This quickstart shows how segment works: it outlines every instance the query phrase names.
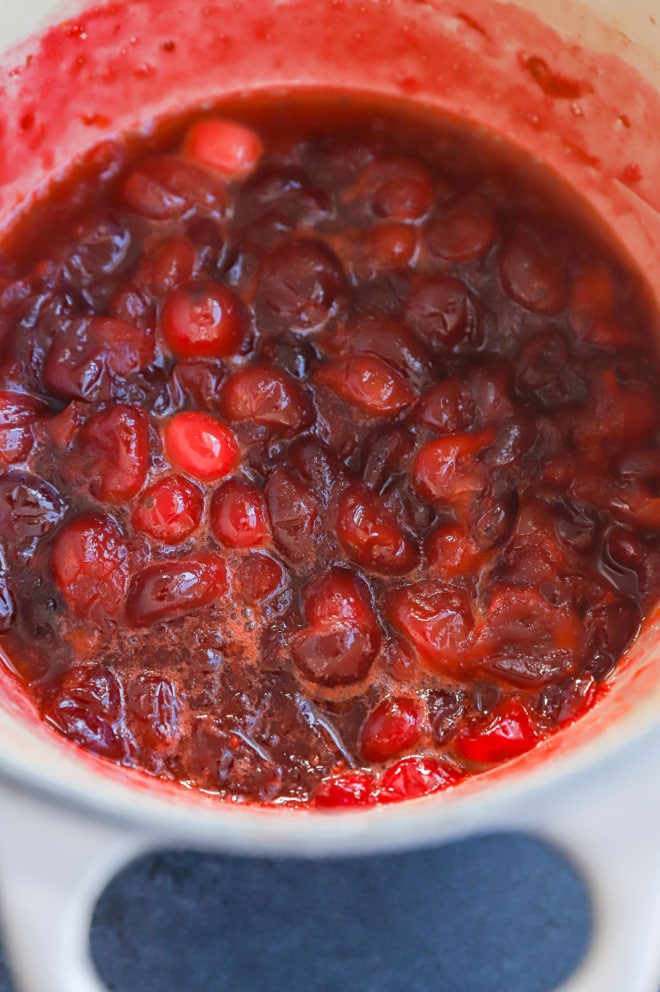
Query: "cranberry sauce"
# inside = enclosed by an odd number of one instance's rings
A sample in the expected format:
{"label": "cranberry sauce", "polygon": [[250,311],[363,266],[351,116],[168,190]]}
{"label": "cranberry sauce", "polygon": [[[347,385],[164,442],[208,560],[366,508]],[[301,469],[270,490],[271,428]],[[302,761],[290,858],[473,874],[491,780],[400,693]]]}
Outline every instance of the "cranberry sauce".
{"label": "cranberry sauce", "polygon": [[660,395],[653,346],[655,319],[640,281],[568,193],[488,137],[390,108],[318,99],[309,104],[267,102],[167,126],[161,136],[105,143],[27,212],[4,247],[0,291],[0,645],[48,726],[97,755],[225,798],[338,806],[394,801],[435,792],[526,751],[592,705],[660,589]]}

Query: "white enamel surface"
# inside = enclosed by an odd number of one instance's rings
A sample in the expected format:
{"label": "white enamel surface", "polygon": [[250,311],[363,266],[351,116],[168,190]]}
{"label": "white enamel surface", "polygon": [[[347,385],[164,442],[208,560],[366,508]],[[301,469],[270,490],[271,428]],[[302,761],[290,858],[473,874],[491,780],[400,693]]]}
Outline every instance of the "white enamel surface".
{"label": "white enamel surface", "polygon": [[[657,992],[660,982],[656,946],[660,923],[660,848],[656,841],[660,826],[660,791],[654,787],[660,760],[660,683],[646,675],[642,694],[635,689],[634,672],[648,666],[659,638],[649,631],[646,648],[614,695],[630,698],[630,707],[617,706],[616,720],[609,717],[607,707],[597,709],[559,742],[553,740],[503,775],[488,776],[471,783],[467,789],[417,803],[337,816],[222,806],[179,793],[171,795],[143,788],[138,777],[101,775],[94,762],[81,757],[26,721],[18,703],[0,708],[0,770],[13,785],[0,788],[0,880],[5,929],[22,992],[100,992],[85,956],[87,925],[96,894],[122,861],[151,844],[181,844],[249,853],[272,853],[317,856],[409,847],[500,827],[523,827],[546,835],[571,853],[589,879],[595,903],[597,929],[592,952],[564,992]],[[554,27],[600,50],[614,49],[660,87],[660,29],[649,20],[660,13],[656,0],[622,4],[612,0],[593,0],[590,4],[528,0],[520,4],[544,16]],[[76,10],[75,2],[53,4],[47,0],[0,0],[0,48],[7,48],[16,40]],[[605,28],[588,12],[598,13]],[[641,47],[627,44],[624,34]]]}

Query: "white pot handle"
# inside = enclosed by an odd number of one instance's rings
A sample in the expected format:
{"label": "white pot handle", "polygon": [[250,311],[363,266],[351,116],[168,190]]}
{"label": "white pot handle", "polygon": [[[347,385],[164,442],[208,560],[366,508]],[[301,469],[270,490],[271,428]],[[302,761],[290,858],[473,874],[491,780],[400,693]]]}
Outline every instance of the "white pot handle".
{"label": "white pot handle", "polygon": [[107,992],[97,976],[89,950],[89,934],[92,914],[97,900],[107,883],[120,868],[153,846],[143,832],[139,835],[125,827],[98,820],[3,786],[0,790],[0,899],[2,911],[2,928],[11,967],[19,992]]}

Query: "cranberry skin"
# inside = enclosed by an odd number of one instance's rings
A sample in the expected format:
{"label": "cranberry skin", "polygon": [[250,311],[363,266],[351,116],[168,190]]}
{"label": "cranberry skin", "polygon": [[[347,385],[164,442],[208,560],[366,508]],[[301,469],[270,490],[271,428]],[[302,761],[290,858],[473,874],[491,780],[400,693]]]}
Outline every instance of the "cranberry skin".
{"label": "cranberry skin", "polygon": [[239,449],[234,434],[223,424],[213,417],[202,412],[191,411],[176,414],[163,429],[163,436],[166,454],[171,464],[175,467],[204,482],[216,481],[231,473],[238,461]]}
{"label": "cranberry skin", "polygon": [[471,732],[467,730],[459,733],[455,742],[455,746],[460,755],[465,759],[483,764],[492,764],[509,760],[529,751],[539,741],[539,736],[534,726],[530,715],[523,705],[514,701],[506,700],[497,707],[490,721],[484,726]]}
{"label": "cranberry skin", "polygon": [[297,382],[284,372],[272,365],[258,364],[236,371],[226,380],[221,393],[221,411],[230,422],[251,421],[277,434],[285,436],[296,434],[306,426],[310,419],[309,403],[305,392]]}
{"label": "cranberry skin", "polygon": [[449,261],[469,261],[486,254],[495,240],[497,229],[492,210],[486,202],[478,197],[466,197],[456,204],[448,206],[428,223],[425,234],[429,251],[434,255]]}
{"label": "cranberry skin", "polygon": [[439,792],[456,785],[462,780],[463,776],[460,771],[448,762],[431,757],[411,756],[402,759],[390,767],[383,776],[379,796],[380,803],[389,803],[412,799],[416,799]]}
{"label": "cranberry skin", "polygon": [[489,560],[465,527],[454,521],[448,520],[440,523],[427,538],[425,548],[429,570],[440,577],[447,579],[477,574],[481,565]]}
{"label": "cranberry skin", "polygon": [[439,500],[451,502],[464,500],[482,492],[486,484],[486,471],[479,458],[496,439],[496,429],[489,427],[482,430],[439,438],[425,446],[418,454],[413,465],[412,478],[416,489],[425,497],[434,501]]}
{"label": "cranberry skin", "polygon": [[263,145],[258,135],[253,129],[229,120],[219,119],[211,119],[198,122],[189,128],[185,140],[185,149],[188,156],[200,163],[208,166],[229,179],[243,179],[254,171],[263,153]]}
{"label": "cranberry skin", "polygon": [[176,744],[182,735],[182,693],[175,681],[156,673],[146,673],[137,677],[128,687],[126,694],[127,708],[129,717],[134,717],[134,734],[143,746],[158,750]]}
{"label": "cranberry skin", "polygon": [[319,533],[319,504],[312,492],[292,474],[284,469],[278,468],[271,473],[266,484],[265,492],[273,539],[276,545],[290,560],[298,565],[312,562],[316,556]]}
{"label": "cranberry skin", "polygon": [[404,575],[418,565],[418,556],[412,544],[405,536],[376,494],[361,486],[352,486],[341,495],[337,509],[337,536],[345,552],[359,565],[367,569],[388,575]]}
{"label": "cranberry skin", "polygon": [[470,312],[467,289],[463,283],[451,277],[438,274],[431,277],[418,278],[415,282],[407,302],[405,311],[408,322],[426,343],[433,349],[440,350],[457,344],[470,329]]}
{"label": "cranberry skin", "polygon": [[207,281],[179,287],[166,301],[163,311],[161,323],[163,336],[167,345],[176,356],[182,358],[223,358],[239,352],[248,331],[248,316],[241,299],[233,290],[218,282]]}
{"label": "cranberry skin", "polygon": [[201,522],[204,506],[203,496],[198,487],[180,475],[170,475],[155,482],[142,493],[133,510],[131,519],[134,528],[156,540],[169,544],[176,544],[182,542],[197,530]]}
{"label": "cranberry skin", "polygon": [[371,416],[378,417],[395,414],[413,402],[416,394],[409,382],[390,363],[375,355],[364,354],[334,360],[318,368],[315,377],[317,381],[332,388],[342,399],[357,406],[365,413]]}
{"label": "cranberry skin", "polygon": [[195,266],[195,246],[188,236],[174,236],[161,241],[147,256],[145,262],[145,281],[152,294],[157,298],[162,298],[172,293],[181,285],[191,280]]}
{"label": "cranberry skin", "polygon": [[113,727],[120,716],[121,692],[117,676],[109,669],[100,665],[85,665],[71,668],[66,672],[55,693],[43,709],[42,713],[45,721],[70,740],[97,755],[118,761],[124,754],[125,746]]}
{"label": "cranberry skin", "polygon": [[266,336],[275,336],[286,331],[309,333],[321,330],[335,314],[345,294],[345,276],[339,260],[323,243],[308,239],[298,239],[272,249],[263,259],[259,272],[256,301],[259,330]]}
{"label": "cranberry skin", "polygon": [[538,313],[552,315],[560,312],[568,301],[568,280],[563,263],[551,248],[541,243],[538,236],[523,228],[518,228],[503,249],[500,256],[500,276],[504,290],[515,302],[527,309]]}
{"label": "cranberry skin", "polygon": [[129,622],[135,627],[148,627],[159,621],[172,621],[207,606],[228,592],[227,568],[224,559],[212,553],[201,553],[181,559],[167,559],[144,567],[133,579],[130,587],[127,608]]}
{"label": "cranberry skin", "polygon": [[426,381],[433,370],[433,358],[423,342],[399,319],[382,314],[373,314],[348,321],[344,327],[333,332],[332,340],[323,342],[325,348],[333,354],[353,355],[368,353],[374,354],[399,370],[417,380]]}
{"label": "cranberry skin", "polygon": [[348,200],[366,203],[369,210],[377,217],[394,218],[404,220],[415,220],[424,216],[429,210],[433,201],[433,187],[429,174],[416,162],[403,158],[379,158],[367,165],[360,174],[348,195]]}
{"label": "cranberry skin", "polygon": [[367,772],[359,770],[351,770],[334,775],[321,782],[314,793],[313,802],[317,807],[328,809],[339,808],[366,807],[375,805],[377,801],[376,785],[372,776]]}
{"label": "cranberry skin", "polygon": [[58,532],[52,545],[52,566],[56,582],[65,600],[77,615],[94,620],[100,620],[118,613],[125,599],[128,585],[128,547],[120,530],[113,518],[101,513],[87,513],[67,521]]}
{"label": "cranberry skin", "polygon": [[363,756],[368,762],[384,762],[399,755],[415,746],[421,736],[420,713],[420,704],[415,700],[402,697],[391,697],[384,700],[370,713],[362,727],[360,735],[360,749]]}
{"label": "cranberry skin", "polygon": [[420,397],[411,414],[416,422],[438,434],[459,434],[472,427],[476,418],[476,411],[467,385],[456,377],[450,377],[433,385]]}
{"label": "cranberry skin", "polygon": [[402,588],[391,590],[385,594],[384,603],[386,615],[395,628],[412,642],[423,660],[433,669],[449,674],[460,673],[469,664],[473,619],[467,594],[462,590],[433,579],[424,580]]}
{"label": "cranberry skin", "polygon": [[11,472],[0,476],[0,535],[19,541],[40,537],[52,530],[61,520],[65,511],[65,504],[55,488],[36,476],[21,472]]}
{"label": "cranberry skin", "polygon": [[25,460],[31,452],[34,445],[34,427],[46,411],[45,407],[35,399],[24,394],[0,390],[0,465],[11,465]]}
{"label": "cranberry skin", "polygon": [[135,212],[151,220],[166,221],[183,217],[197,207],[212,216],[223,217],[227,210],[229,199],[225,185],[219,177],[194,164],[176,156],[161,156],[141,164],[122,184],[120,194],[126,205]]}
{"label": "cranberry skin", "polygon": [[264,543],[267,535],[266,502],[263,493],[255,486],[243,480],[231,479],[226,482],[215,492],[212,500],[210,521],[212,530],[217,540],[227,547],[241,549],[257,546]]}
{"label": "cranberry skin", "polygon": [[260,552],[253,552],[242,557],[240,566],[235,577],[235,583],[237,594],[243,602],[253,607],[257,606],[262,608],[278,594],[284,591],[290,583],[290,576],[282,564],[268,554]]}
{"label": "cranberry skin", "polygon": [[11,627],[16,619],[16,604],[14,598],[8,585],[6,576],[0,574],[0,634],[6,633]]}
{"label": "cranberry skin", "polygon": [[86,422],[80,432],[79,443],[85,475],[91,479],[90,488],[93,495],[106,502],[121,502],[134,496],[144,484],[149,464],[149,420],[144,410],[138,407],[118,404],[100,412]]}

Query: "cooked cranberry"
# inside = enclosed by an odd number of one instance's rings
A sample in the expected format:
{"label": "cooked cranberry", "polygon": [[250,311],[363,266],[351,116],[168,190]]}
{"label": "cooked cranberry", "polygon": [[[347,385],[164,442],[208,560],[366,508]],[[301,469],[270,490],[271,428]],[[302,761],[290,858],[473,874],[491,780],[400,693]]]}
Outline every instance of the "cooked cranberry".
{"label": "cooked cranberry", "polygon": [[420,798],[454,786],[459,783],[463,776],[457,768],[448,762],[431,757],[411,756],[400,760],[389,768],[383,776],[379,796],[380,803],[387,803]]}
{"label": "cooked cranberry", "polygon": [[226,594],[228,585],[226,564],[220,556],[209,553],[203,553],[181,559],[166,559],[143,568],[132,580],[128,597],[127,611],[131,623],[137,627],[150,626],[159,621],[171,621],[208,605]]}
{"label": "cooked cranberry", "polygon": [[226,381],[221,392],[221,409],[227,419],[234,422],[251,421],[276,433],[286,435],[294,434],[301,430],[310,419],[309,402],[302,387],[286,373],[272,365],[253,365],[236,371]]}
{"label": "cooked cranberry", "polygon": [[0,464],[12,464],[25,460],[32,450],[34,443],[34,426],[46,410],[36,399],[21,393],[16,393],[0,389]]}
{"label": "cooked cranberry", "polygon": [[366,447],[364,465],[362,472],[363,480],[369,488],[377,492],[382,492],[393,477],[399,475],[414,447],[414,440],[409,431],[403,426],[396,426],[391,428],[385,428],[380,432],[370,431]]}
{"label": "cooked cranberry", "polygon": [[368,235],[364,253],[370,264],[379,269],[395,268],[407,265],[413,260],[417,247],[417,232],[413,226],[400,223],[382,223],[371,229]]}
{"label": "cooked cranberry", "polygon": [[363,204],[378,217],[390,217],[409,220],[421,218],[427,213],[433,203],[433,187],[428,173],[416,162],[400,158],[379,158],[367,165],[358,177],[356,182],[348,194],[348,199],[357,204]]}
{"label": "cooked cranberry", "polygon": [[214,481],[222,478],[230,473],[238,461],[239,449],[233,433],[223,424],[213,417],[200,412],[184,412],[174,416],[162,431],[166,453],[172,465],[202,481]]}
{"label": "cooked cranberry", "polygon": [[165,239],[156,246],[147,257],[145,266],[147,271],[146,279],[150,290],[156,297],[161,298],[171,293],[183,284],[188,283],[192,276],[195,263],[195,247],[189,237],[183,236],[174,236]]}
{"label": "cooked cranberry", "polygon": [[267,481],[265,492],[274,542],[294,563],[299,564],[315,560],[319,527],[319,505],[312,492],[290,473],[284,469],[279,468],[274,470]]}
{"label": "cooked cranberry", "polygon": [[420,451],[414,463],[412,476],[415,485],[424,496],[432,500],[459,501],[484,491],[486,480],[485,470],[479,460],[480,456],[495,439],[497,433],[491,428],[485,428],[479,431],[443,437],[431,442]]}
{"label": "cooked cranberry", "polygon": [[317,381],[332,388],[343,399],[358,406],[364,412],[373,416],[383,416],[397,412],[413,402],[415,395],[414,390],[404,377],[389,363],[375,355],[356,355],[345,359],[336,359],[325,365],[319,367],[316,374]]}
{"label": "cooked cranberry", "polygon": [[473,320],[473,310],[465,285],[458,280],[444,275],[416,279],[406,305],[406,316],[410,324],[432,348],[437,349],[455,345],[464,335],[470,331]]}
{"label": "cooked cranberry", "polygon": [[257,133],[250,128],[232,121],[220,119],[210,119],[197,122],[189,129],[185,141],[187,154],[196,161],[209,166],[219,173],[230,178],[243,178],[254,170],[263,151],[263,145]]}
{"label": "cooked cranberry", "polygon": [[459,728],[465,707],[462,690],[440,689],[432,692],[429,697],[428,704],[431,727],[435,738],[440,745],[444,745],[455,736]]}
{"label": "cooked cranberry", "polygon": [[350,355],[369,353],[376,355],[401,371],[421,380],[427,380],[433,366],[433,359],[423,343],[406,325],[402,320],[380,314],[371,314],[350,322],[341,329],[333,329],[331,340],[322,342],[333,353],[338,349]]}
{"label": "cooked cranberry", "polygon": [[316,806],[323,808],[344,808],[371,806],[377,802],[376,787],[373,778],[369,773],[358,770],[352,770],[339,773],[321,782],[315,791],[313,799]]}
{"label": "cooked cranberry", "polygon": [[203,208],[213,215],[223,216],[227,210],[228,194],[222,181],[196,165],[174,156],[162,156],[145,162],[129,175],[121,187],[122,198],[130,209],[151,220],[164,221],[182,217],[195,207]]}
{"label": "cooked cranberry", "polygon": [[336,257],[323,243],[308,239],[298,239],[272,249],[264,258],[260,268],[256,304],[259,330],[267,337],[288,331],[311,332],[320,330],[336,312],[345,290],[345,278],[341,265]]}
{"label": "cooked cranberry", "polygon": [[429,249],[435,255],[451,261],[466,261],[484,255],[491,246],[496,236],[496,224],[491,208],[481,198],[465,198],[462,202],[447,207],[432,219],[426,230],[426,238]]}
{"label": "cooked cranberry", "polygon": [[438,434],[455,434],[464,432],[473,425],[475,417],[474,405],[466,384],[456,377],[450,377],[433,385],[422,395],[412,411],[413,419]]}
{"label": "cooked cranberry", "polygon": [[473,623],[470,605],[466,593],[439,580],[425,580],[388,592],[385,598],[385,609],[388,618],[396,628],[410,640],[424,660],[433,668],[450,673],[460,671],[466,667]]}
{"label": "cooked cranberry", "polygon": [[238,594],[247,603],[251,606],[262,606],[285,588],[289,580],[288,574],[281,563],[266,553],[254,552],[243,557],[235,580]]}
{"label": "cooked cranberry", "polygon": [[554,252],[529,230],[521,227],[516,230],[502,252],[500,258],[500,274],[505,291],[513,300],[529,310],[545,314],[556,314],[565,306],[568,293],[568,282],[563,263]]}
{"label": "cooked cranberry", "polygon": [[126,542],[116,522],[108,515],[88,513],[75,517],[64,524],[57,534],[52,549],[52,566],[59,589],[69,606],[80,616],[100,619],[117,614],[126,596],[128,581],[128,551]]}
{"label": "cooked cranberry", "polygon": [[425,548],[429,570],[441,578],[450,579],[460,576],[476,575],[483,561],[483,553],[481,547],[461,524],[452,520],[444,520],[428,536]]}
{"label": "cooked cranberry", "polygon": [[234,291],[218,282],[202,282],[179,287],[166,301],[162,316],[162,330],[166,343],[176,355],[185,358],[222,358],[239,351],[247,331],[248,320],[243,303]]}
{"label": "cooked cranberry", "polygon": [[158,480],[142,492],[134,507],[131,518],[134,528],[159,541],[169,544],[178,544],[196,531],[200,524],[204,507],[203,497],[198,487],[180,475],[170,475]]}
{"label": "cooked cranberry", "polygon": [[14,596],[9,588],[6,575],[0,575],[0,634],[4,634],[10,629],[16,618],[16,605]]}
{"label": "cooked cranberry", "polygon": [[155,673],[145,673],[138,676],[126,690],[128,714],[135,717],[135,728],[139,742],[151,748],[158,748],[175,744],[181,736],[183,729],[181,721],[182,711],[182,692],[174,680]]}
{"label": "cooked cranberry", "polygon": [[117,404],[103,410],[87,421],[80,431],[78,443],[80,451],[83,476],[90,479],[90,488],[93,494],[102,500],[112,502],[120,502],[131,497],[137,493],[145,481],[149,463],[148,417],[140,407]]}
{"label": "cooked cranberry", "polygon": [[500,706],[492,717],[485,725],[460,733],[456,739],[455,745],[460,754],[468,760],[485,764],[490,764],[514,758],[531,749],[537,742],[539,737],[528,712],[522,704],[514,702],[507,702]]}
{"label": "cooked cranberry", "polygon": [[410,541],[387,511],[376,494],[358,486],[352,486],[341,495],[337,510],[337,534],[340,542],[349,557],[364,568],[389,575],[402,575],[416,567],[418,563],[418,556]]}
{"label": "cooked cranberry", "polygon": [[600,680],[609,673],[628,646],[638,631],[640,620],[639,609],[629,600],[617,598],[611,602],[595,607],[590,611],[587,621],[587,631],[584,648],[585,656],[589,659],[585,668]]}
{"label": "cooked cranberry", "polygon": [[116,759],[120,758],[124,751],[124,745],[113,727],[120,715],[121,698],[118,679],[112,670],[98,664],[92,664],[72,668],[66,673],[58,686],[55,694],[43,709],[44,718],[63,735],[93,753]]}
{"label": "cooked cranberry", "polygon": [[220,543],[232,548],[246,548],[262,544],[267,536],[266,509],[266,502],[262,492],[255,486],[242,479],[230,479],[215,491],[211,505],[211,527],[215,536]]}
{"label": "cooked cranberry", "polygon": [[77,225],[74,231],[75,239],[74,247],[66,261],[66,270],[68,278],[74,286],[83,287],[112,274],[121,268],[126,261],[131,247],[131,236],[129,230],[114,218],[106,217],[101,219],[93,217]]}
{"label": "cooked cranberry", "polygon": [[403,697],[390,697],[382,702],[370,713],[361,729],[360,748],[365,759],[370,762],[384,762],[414,747],[421,735],[420,716],[420,705],[416,700]]}
{"label": "cooked cranberry", "polygon": [[0,475],[0,533],[5,539],[22,540],[28,538],[37,538],[49,532],[64,517],[65,505],[57,490],[51,485],[36,476],[21,472],[13,472]]}

